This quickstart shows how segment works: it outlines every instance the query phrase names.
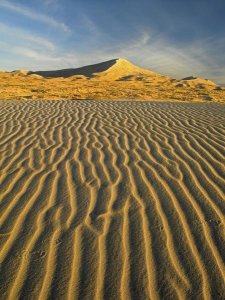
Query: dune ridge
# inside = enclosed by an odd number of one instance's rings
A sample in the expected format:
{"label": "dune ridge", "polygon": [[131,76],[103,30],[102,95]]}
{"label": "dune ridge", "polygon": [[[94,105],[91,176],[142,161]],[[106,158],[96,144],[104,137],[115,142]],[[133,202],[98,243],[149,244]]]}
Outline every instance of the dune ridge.
{"label": "dune ridge", "polygon": [[0,101],[0,261],[1,265],[0,288],[0,299],[225,299],[225,230],[225,201],[225,108],[222,104],[187,103],[68,101]]}

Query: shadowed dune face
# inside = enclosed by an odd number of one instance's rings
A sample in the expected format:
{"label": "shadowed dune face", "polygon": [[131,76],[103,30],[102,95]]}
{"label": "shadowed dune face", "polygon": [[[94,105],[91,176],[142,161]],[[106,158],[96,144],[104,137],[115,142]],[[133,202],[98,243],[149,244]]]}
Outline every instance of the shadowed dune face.
{"label": "shadowed dune face", "polygon": [[1,299],[225,299],[225,234],[224,230],[225,194],[225,106],[216,104],[133,102],[57,101],[0,101],[0,259],[1,265],[0,288]]}

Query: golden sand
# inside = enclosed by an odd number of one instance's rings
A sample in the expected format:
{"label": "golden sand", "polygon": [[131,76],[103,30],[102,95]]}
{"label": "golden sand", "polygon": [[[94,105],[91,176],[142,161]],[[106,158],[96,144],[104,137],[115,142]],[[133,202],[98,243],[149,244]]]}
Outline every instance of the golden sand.
{"label": "golden sand", "polygon": [[0,72],[0,100],[57,100],[72,99],[121,100],[125,99],[144,100],[164,100],[211,102],[225,102],[225,87],[221,87],[209,80],[194,77],[190,77],[179,80],[164,76],[148,70],[142,69],[123,59],[115,59],[103,63],[87,66],[81,68],[51,71],[33,72],[25,70],[21,70],[14,72]]}
{"label": "golden sand", "polygon": [[1,263],[0,292],[1,299],[172,299],[225,299],[225,233],[224,229],[225,195],[225,106],[220,104],[190,103],[65,101],[0,101],[0,259]]}

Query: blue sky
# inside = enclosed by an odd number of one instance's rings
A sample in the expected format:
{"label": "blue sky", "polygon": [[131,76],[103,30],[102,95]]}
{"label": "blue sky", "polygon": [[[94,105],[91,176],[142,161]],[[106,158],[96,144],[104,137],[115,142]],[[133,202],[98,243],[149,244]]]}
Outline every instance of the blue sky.
{"label": "blue sky", "polygon": [[195,75],[211,79],[221,83],[225,82],[225,0],[125,0],[43,0],[0,0],[0,70],[7,70],[22,69],[41,70],[77,67],[119,57],[125,58],[136,64],[163,74],[178,78],[190,75]]}

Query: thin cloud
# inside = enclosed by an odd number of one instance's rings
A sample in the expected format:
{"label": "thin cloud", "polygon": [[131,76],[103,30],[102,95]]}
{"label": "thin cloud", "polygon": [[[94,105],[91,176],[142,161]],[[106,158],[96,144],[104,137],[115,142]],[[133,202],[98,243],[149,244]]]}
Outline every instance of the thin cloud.
{"label": "thin cloud", "polygon": [[58,1],[56,0],[41,0],[42,3],[46,6],[51,6],[54,5],[52,6],[58,5]]}
{"label": "thin cloud", "polygon": [[7,0],[1,0],[0,2],[0,6],[6,9],[14,12],[24,16],[30,19],[40,22],[44,23],[52,27],[54,27],[62,30],[66,32],[70,32],[70,31],[69,27],[62,22],[60,22],[49,16],[45,14],[39,13],[28,8],[24,6],[18,5]]}
{"label": "thin cloud", "polygon": [[6,24],[0,22],[0,37],[2,40],[7,38],[7,40],[11,37],[14,42],[16,41],[18,44],[18,40],[20,40],[20,42],[24,42],[28,41],[32,43],[32,44],[36,44],[49,50],[53,50],[55,49],[55,45],[50,41],[42,37],[38,36],[19,28],[6,25]]}
{"label": "thin cloud", "polygon": [[12,52],[18,55],[19,55],[34,59],[37,61],[48,62],[57,62],[61,59],[50,55],[46,55],[45,53],[41,52],[39,52],[31,48],[21,47],[16,47],[13,49],[11,49]]}
{"label": "thin cloud", "polygon": [[92,34],[95,38],[103,35],[103,33],[102,31],[97,25],[90,17],[90,16],[85,14],[81,14],[80,17],[80,21],[84,28],[91,34]]}

